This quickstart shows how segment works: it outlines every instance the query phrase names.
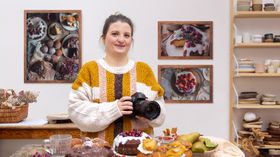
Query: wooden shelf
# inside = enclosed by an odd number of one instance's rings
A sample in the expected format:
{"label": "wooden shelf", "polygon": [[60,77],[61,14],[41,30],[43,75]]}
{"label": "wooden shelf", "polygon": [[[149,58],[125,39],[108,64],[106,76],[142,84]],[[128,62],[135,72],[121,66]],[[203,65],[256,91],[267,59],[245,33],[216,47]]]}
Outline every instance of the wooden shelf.
{"label": "wooden shelf", "polygon": [[240,109],[280,109],[280,105],[267,105],[253,104],[238,104],[233,106],[235,107],[233,108]]}
{"label": "wooden shelf", "polygon": [[237,77],[280,77],[280,74],[278,73],[238,73],[234,76]]}
{"label": "wooden shelf", "polygon": [[254,146],[258,149],[280,149],[280,146],[278,145],[265,145],[261,146]]}
{"label": "wooden shelf", "polygon": [[[276,26],[280,20],[280,11],[236,11],[236,0],[231,0],[230,7],[230,63],[229,70],[230,75],[229,79],[230,79],[229,85],[230,91],[230,99],[229,103],[230,109],[230,140],[233,141],[236,139],[236,129],[242,127],[242,119],[240,122],[240,114],[243,114],[244,111],[256,110],[259,112],[264,113],[263,116],[265,121],[271,120],[270,115],[270,111],[276,110],[280,110],[280,105],[271,105],[251,104],[247,104],[251,102],[243,101],[238,102],[236,99],[238,99],[238,92],[241,92],[247,89],[253,89],[258,92],[263,92],[261,93],[269,92],[271,88],[273,89],[273,94],[279,95],[277,83],[279,82],[280,78],[280,73],[252,73],[249,68],[247,72],[246,69],[240,69],[240,70],[236,68],[236,63],[239,58],[251,58],[258,60],[264,60],[268,58],[273,58],[275,54],[268,53],[267,55],[263,54],[255,54],[253,50],[256,50],[264,52],[272,52],[280,50],[280,42],[265,42],[257,43],[252,41],[249,43],[236,43],[235,38],[237,34],[242,34],[242,32],[248,32],[249,34],[253,34],[256,32],[265,32],[268,30],[272,32],[277,32],[274,22],[277,22]],[[251,82],[251,79],[257,79],[257,81],[272,81],[270,85],[273,87],[270,87],[266,87],[266,84],[260,84],[260,86],[255,86],[255,82]],[[266,149],[272,145],[264,147],[257,149]],[[252,19],[254,23],[252,26]],[[260,103],[258,102],[252,102],[253,103]],[[246,72],[248,73],[241,73]]]}
{"label": "wooden shelf", "polygon": [[235,18],[280,18],[280,12],[276,11],[238,11],[236,15],[235,14]]}
{"label": "wooden shelf", "polygon": [[[280,149],[280,146],[278,145],[263,145],[261,146],[254,146],[255,148],[260,149]],[[238,147],[241,148],[241,144],[239,144],[235,141],[232,143],[234,144]]]}
{"label": "wooden shelf", "polygon": [[236,48],[279,48],[280,46],[280,42],[270,42],[268,43],[239,43],[234,46]]}

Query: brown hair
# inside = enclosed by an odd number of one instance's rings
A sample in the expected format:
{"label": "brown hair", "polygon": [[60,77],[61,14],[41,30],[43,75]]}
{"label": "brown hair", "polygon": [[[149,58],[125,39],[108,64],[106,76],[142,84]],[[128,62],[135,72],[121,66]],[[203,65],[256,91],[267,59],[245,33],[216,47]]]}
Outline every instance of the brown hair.
{"label": "brown hair", "polygon": [[132,22],[131,19],[119,13],[115,13],[117,14],[110,15],[106,20],[104,24],[102,33],[101,38],[103,38],[104,39],[106,35],[111,24],[116,22],[118,21],[127,23],[131,28],[131,36],[133,36],[134,27]]}

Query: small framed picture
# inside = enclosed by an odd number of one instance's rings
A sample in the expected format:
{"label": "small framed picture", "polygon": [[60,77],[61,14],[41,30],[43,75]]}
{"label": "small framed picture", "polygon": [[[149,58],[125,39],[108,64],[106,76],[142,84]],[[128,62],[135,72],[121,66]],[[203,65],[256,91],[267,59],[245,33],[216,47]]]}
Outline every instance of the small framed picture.
{"label": "small framed picture", "polygon": [[212,21],[158,21],[158,58],[161,59],[213,59],[213,26]]}
{"label": "small framed picture", "polygon": [[212,65],[158,65],[158,74],[159,82],[164,89],[164,98],[166,103],[213,103],[213,69]]}
{"label": "small framed picture", "polygon": [[80,10],[25,10],[24,13],[24,83],[71,83],[75,80],[81,65],[82,52],[81,43],[81,27],[82,23]]}

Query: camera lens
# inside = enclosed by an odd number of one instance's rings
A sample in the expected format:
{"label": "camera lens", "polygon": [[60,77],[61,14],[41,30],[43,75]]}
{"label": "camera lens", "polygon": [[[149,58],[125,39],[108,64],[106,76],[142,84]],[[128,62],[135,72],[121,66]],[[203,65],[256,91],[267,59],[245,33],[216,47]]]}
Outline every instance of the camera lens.
{"label": "camera lens", "polygon": [[145,108],[144,117],[145,117],[150,120],[152,120],[158,117],[160,113],[160,107],[158,103],[154,101],[150,101],[148,105],[147,104]]}
{"label": "camera lens", "polygon": [[131,96],[132,98],[131,100],[133,104],[133,116],[137,115],[138,116],[144,117],[150,120],[152,120],[158,117],[161,111],[159,104],[155,101],[150,101],[146,100],[146,96],[143,93],[137,92]]}

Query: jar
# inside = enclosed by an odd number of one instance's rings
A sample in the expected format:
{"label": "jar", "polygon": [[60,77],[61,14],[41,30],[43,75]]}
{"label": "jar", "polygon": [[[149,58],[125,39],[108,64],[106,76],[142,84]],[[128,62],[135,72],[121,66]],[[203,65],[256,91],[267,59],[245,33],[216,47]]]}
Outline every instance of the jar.
{"label": "jar", "polygon": [[271,62],[271,66],[273,66],[275,70],[276,72],[276,70],[279,66],[280,64],[280,60],[272,60]]}
{"label": "jar", "polygon": [[260,63],[256,63],[255,66],[255,72],[258,73],[264,73],[265,71],[264,64]]}
{"label": "jar", "polygon": [[277,68],[277,73],[280,74],[280,68]]}
{"label": "jar", "polygon": [[252,0],[252,4],[262,4],[262,0]]}
{"label": "jar", "polygon": [[262,41],[262,35],[261,35],[255,34],[257,35],[252,35],[252,41],[256,43],[261,43]]}
{"label": "jar", "polygon": [[252,6],[252,10],[255,11],[262,11],[262,4],[253,4]]}
{"label": "jar", "polygon": [[270,73],[275,73],[275,70],[273,66],[268,66],[267,72]]}
{"label": "jar", "polygon": [[243,43],[250,43],[251,41],[250,33],[248,32],[244,32],[242,35]]}
{"label": "jar", "polygon": [[274,38],[274,42],[280,42],[280,35],[275,35]]}
{"label": "jar", "polygon": [[273,42],[273,33],[268,33],[264,35],[264,42]]}
{"label": "jar", "polygon": [[264,4],[265,6],[264,7],[264,11],[275,11],[275,8],[274,3],[268,3]]}

